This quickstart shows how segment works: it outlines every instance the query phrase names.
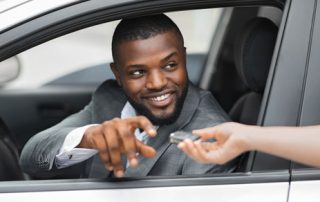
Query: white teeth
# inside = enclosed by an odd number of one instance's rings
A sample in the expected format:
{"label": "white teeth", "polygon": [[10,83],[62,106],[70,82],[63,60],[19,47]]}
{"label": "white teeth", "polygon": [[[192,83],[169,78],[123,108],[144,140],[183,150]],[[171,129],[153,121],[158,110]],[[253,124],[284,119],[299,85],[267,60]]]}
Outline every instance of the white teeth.
{"label": "white teeth", "polygon": [[157,102],[162,101],[168,98],[170,94],[165,94],[160,96],[152,98],[151,99],[151,100],[155,101],[159,101]]}

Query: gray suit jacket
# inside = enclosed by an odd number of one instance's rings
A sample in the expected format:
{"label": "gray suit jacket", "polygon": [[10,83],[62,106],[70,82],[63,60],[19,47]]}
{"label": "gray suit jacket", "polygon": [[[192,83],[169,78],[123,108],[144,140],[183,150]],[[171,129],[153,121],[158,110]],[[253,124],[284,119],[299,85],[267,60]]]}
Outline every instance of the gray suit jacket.
{"label": "gray suit jacket", "polygon": [[[176,122],[170,125],[161,126],[158,130],[158,135],[154,138],[149,139],[148,144],[156,149],[158,154],[153,158],[140,158],[138,168],[127,168],[125,172],[125,176],[144,176],[151,175],[164,176],[200,174],[222,172],[231,172],[235,167],[236,160],[224,165],[207,165],[198,163],[189,158],[174,145],[170,143],[168,137],[170,133],[181,129],[189,131],[219,124],[228,120],[227,116],[209,92],[196,88],[190,83],[187,94],[181,113]],[[44,131],[32,137],[27,143],[23,149],[20,160],[23,170],[33,176],[43,177],[53,176],[66,172],[73,168],[63,169],[56,169],[54,162],[55,157],[62,145],[67,134],[74,129],[89,124],[100,123],[120,116],[122,110],[127,100],[125,95],[121,89],[114,80],[110,80],[103,83],[96,91],[93,95],[91,102],[81,111],[67,118],[63,121],[55,126]],[[71,167],[78,167],[71,172],[79,174],[84,172],[86,177],[108,177],[110,174],[99,160],[99,156],[96,155],[81,165]]]}

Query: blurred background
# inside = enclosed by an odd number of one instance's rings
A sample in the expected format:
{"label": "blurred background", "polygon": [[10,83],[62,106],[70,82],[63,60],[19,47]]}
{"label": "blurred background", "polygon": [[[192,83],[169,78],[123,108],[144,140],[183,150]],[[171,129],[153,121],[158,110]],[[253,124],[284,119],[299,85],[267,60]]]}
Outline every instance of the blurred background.
{"label": "blurred background", "polygon": [[[105,68],[109,68],[108,64],[112,61],[111,48],[111,38],[116,25],[120,21],[115,21],[102,24],[81,30],[50,41],[23,52],[18,55],[21,65],[21,71],[19,77],[6,85],[5,88],[36,88],[45,84],[53,80],[68,74],[97,65],[105,64]],[[201,10],[166,13],[177,24],[185,38],[185,44],[188,53],[205,53],[208,49],[218,21],[221,14],[221,9],[205,9]]]}

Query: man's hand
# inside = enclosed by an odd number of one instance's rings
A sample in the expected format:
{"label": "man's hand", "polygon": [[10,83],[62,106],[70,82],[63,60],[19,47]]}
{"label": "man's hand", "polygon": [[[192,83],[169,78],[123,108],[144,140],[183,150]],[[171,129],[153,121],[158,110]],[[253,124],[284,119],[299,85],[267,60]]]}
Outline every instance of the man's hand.
{"label": "man's hand", "polygon": [[126,154],[128,161],[130,166],[134,167],[138,165],[138,161],[136,157],[137,154],[141,155],[147,158],[153,157],[157,152],[151,147],[144,144],[140,141],[136,139],[134,133],[137,128],[144,130],[150,137],[154,137],[156,135],[156,131],[150,121],[146,117],[142,116],[132,117],[133,118],[122,119],[116,118],[109,121],[105,121],[104,123],[90,127],[86,130],[84,135],[78,147],[81,148],[86,148],[97,149],[99,153],[100,158],[103,163],[108,170],[113,170],[115,175],[119,177],[123,176],[124,172],[121,160],[121,154]]}

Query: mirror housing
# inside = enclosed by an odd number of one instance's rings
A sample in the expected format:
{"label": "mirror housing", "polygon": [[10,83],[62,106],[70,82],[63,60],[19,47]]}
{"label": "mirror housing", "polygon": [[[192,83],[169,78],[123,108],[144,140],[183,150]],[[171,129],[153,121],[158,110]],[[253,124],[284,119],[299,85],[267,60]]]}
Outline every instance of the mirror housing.
{"label": "mirror housing", "polygon": [[0,86],[1,86],[15,79],[19,76],[21,68],[20,61],[18,57],[16,56],[14,56],[1,62],[0,63]]}

